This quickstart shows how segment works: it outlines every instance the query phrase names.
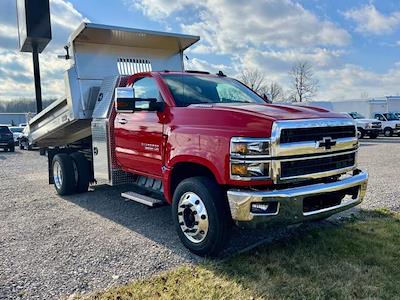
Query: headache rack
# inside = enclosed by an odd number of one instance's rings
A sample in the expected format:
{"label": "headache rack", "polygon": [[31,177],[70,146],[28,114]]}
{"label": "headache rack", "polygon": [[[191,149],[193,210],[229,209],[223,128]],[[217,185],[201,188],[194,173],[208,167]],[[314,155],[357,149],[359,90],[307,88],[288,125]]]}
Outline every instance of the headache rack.
{"label": "headache rack", "polygon": [[[96,115],[96,110],[104,112],[104,109],[96,109],[97,105],[111,107],[113,95],[106,97],[100,90],[103,84],[107,84],[120,82],[120,77],[137,73],[158,70],[164,70],[183,71],[183,51],[199,40],[197,36],[151,31],[139,29],[118,27],[89,23],[82,23],[75,32],[71,34],[67,45],[70,54],[69,59],[70,66],[64,75],[65,87],[65,96],[59,99],[30,120],[30,140],[42,147],[61,146],[75,142],[92,135],[91,124],[92,119],[105,118],[107,114]],[[113,89],[107,88],[105,90],[113,92]],[[110,76],[115,78],[110,80]]]}

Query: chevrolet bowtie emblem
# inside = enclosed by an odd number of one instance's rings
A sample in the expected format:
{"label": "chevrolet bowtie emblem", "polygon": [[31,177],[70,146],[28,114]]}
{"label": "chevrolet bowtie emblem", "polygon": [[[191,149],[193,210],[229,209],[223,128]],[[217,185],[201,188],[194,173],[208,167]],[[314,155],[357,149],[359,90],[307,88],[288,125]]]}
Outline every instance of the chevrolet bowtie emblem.
{"label": "chevrolet bowtie emblem", "polygon": [[329,149],[333,148],[331,147],[336,145],[336,141],[329,137],[325,137],[321,140],[316,142],[316,147],[318,148],[323,147],[327,150],[331,150]]}

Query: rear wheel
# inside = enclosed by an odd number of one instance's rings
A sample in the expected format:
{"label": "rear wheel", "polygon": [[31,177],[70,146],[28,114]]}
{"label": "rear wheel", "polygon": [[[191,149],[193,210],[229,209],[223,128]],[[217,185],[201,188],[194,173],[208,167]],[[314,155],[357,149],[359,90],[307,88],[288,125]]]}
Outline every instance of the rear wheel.
{"label": "rear wheel", "polygon": [[72,158],[68,155],[63,153],[62,154],[58,154],[54,156],[52,164],[53,177],[54,181],[54,185],[56,190],[59,195],[69,195],[74,193],[76,189],[75,175],[74,170]]}
{"label": "rear wheel", "polygon": [[174,194],[172,209],[173,218],[178,235],[185,246],[194,253],[201,256],[216,256],[222,250],[229,239],[231,227],[231,220],[230,213],[226,199],[217,183],[208,177],[194,177],[183,180],[177,187]]}
{"label": "rear wheel", "polygon": [[388,128],[385,128],[383,132],[386,137],[391,137],[393,135],[393,131],[392,128],[386,127]]}
{"label": "rear wheel", "polygon": [[81,153],[80,152],[76,152],[71,154],[71,158],[72,158],[75,170],[74,169],[76,176],[76,192],[80,193],[87,192],[88,190],[90,179],[90,170],[89,163],[85,156]]}
{"label": "rear wheel", "polygon": [[364,138],[365,134],[364,130],[361,128],[357,128],[357,135],[359,139],[360,139]]}

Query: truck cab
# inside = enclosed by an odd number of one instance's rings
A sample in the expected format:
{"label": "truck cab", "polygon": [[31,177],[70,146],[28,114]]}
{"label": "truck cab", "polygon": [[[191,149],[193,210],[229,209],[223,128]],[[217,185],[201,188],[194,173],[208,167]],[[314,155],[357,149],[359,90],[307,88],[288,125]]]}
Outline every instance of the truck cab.
{"label": "truck cab", "polygon": [[381,122],[382,122],[382,126],[383,134],[388,137],[395,135],[393,134],[400,135],[400,119],[393,113],[375,113],[373,117]]}
{"label": "truck cab", "polygon": [[150,206],[171,205],[174,225],[183,244],[195,254],[206,256],[218,255],[224,248],[229,238],[232,225],[243,227],[270,226],[276,224],[290,224],[325,218],[359,204],[364,199],[369,175],[357,168],[358,137],[354,121],[349,117],[320,108],[269,104],[260,96],[242,83],[219,72],[215,74],[184,70],[183,51],[197,41],[200,37],[84,23],[70,37],[71,67],[66,73],[65,80],[67,95],[53,103],[30,121],[30,142],[47,148],[49,181],[60,196],[86,192],[90,186],[105,184],[113,186],[123,184],[130,188],[120,196]]}
{"label": "truck cab", "polygon": [[355,120],[357,126],[358,138],[365,138],[363,137],[368,136],[372,139],[374,139],[378,137],[382,130],[382,124],[381,122],[376,120],[377,119],[368,119],[366,118],[361,114],[357,112],[351,112],[347,114]]}

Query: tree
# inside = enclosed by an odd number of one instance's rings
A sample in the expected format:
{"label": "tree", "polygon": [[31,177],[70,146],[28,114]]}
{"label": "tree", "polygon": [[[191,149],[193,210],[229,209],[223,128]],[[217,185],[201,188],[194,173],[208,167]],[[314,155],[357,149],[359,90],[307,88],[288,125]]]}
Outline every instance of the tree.
{"label": "tree", "polygon": [[293,66],[289,74],[291,78],[291,93],[292,93],[291,97],[294,102],[302,102],[311,99],[316,93],[318,89],[318,80],[314,78],[314,74],[312,66],[310,62],[306,61],[297,61]]}
{"label": "tree", "polygon": [[257,69],[244,69],[240,75],[239,80],[250,88],[254,91],[260,95],[263,95],[267,90],[267,86],[265,78],[265,74]]}
{"label": "tree", "polygon": [[284,93],[282,88],[279,84],[275,82],[271,82],[268,86],[266,92],[266,93],[268,97],[271,102],[281,101],[284,97]]}

